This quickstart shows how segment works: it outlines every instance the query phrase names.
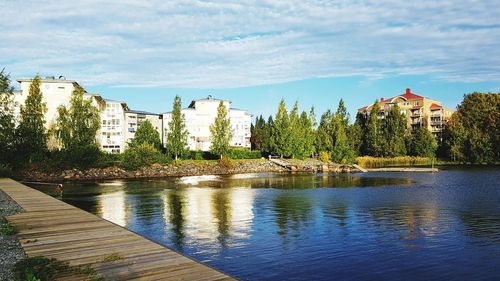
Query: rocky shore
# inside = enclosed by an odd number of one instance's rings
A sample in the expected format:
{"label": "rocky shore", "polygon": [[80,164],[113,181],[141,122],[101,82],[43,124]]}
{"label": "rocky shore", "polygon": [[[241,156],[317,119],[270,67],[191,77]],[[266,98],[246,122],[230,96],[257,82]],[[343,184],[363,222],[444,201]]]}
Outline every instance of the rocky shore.
{"label": "rocky shore", "polygon": [[264,159],[257,159],[253,160],[234,160],[231,167],[221,167],[217,161],[180,161],[174,164],[166,165],[154,164],[148,167],[145,167],[135,171],[128,171],[119,167],[93,168],[85,170],[73,169],[56,172],[47,173],[40,170],[26,170],[16,175],[16,178],[27,181],[44,181],[49,182],[72,181],[87,181],[100,180],[123,179],[135,179],[160,178],[178,176],[215,175],[268,172],[287,172],[288,170]]}
{"label": "rocky shore", "polygon": [[[13,267],[17,262],[25,257],[24,251],[22,249],[16,236],[17,235],[8,235],[3,232],[5,231],[0,231],[0,280],[14,280],[13,271]],[[2,191],[0,189],[0,226],[3,230],[5,226],[5,217],[19,213],[23,211],[21,207]]]}

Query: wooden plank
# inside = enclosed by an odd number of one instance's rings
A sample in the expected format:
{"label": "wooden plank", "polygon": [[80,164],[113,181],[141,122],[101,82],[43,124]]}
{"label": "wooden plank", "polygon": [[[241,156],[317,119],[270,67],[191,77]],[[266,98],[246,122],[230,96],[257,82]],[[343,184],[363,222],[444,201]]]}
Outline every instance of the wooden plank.
{"label": "wooden plank", "polygon": [[[14,200],[23,208],[25,212],[8,217],[8,221],[17,225],[19,231],[18,237],[25,252],[28,256],[40,256],[53,257],[66,262],[73,266],[84,266],[89,265],[102,275],[112,280],[234,280],[234,278],[182,255],[161,245],[157,244],[124,228],[65,203],[36,190],[9,179],[0,179],[0,189]],[[60,281],[71,280],[85,280],[85,276],[77,273],[63,273],[55,279]],[[118,260],[105,262],[104,258],[111,254],[116,254],[120,256]]]}

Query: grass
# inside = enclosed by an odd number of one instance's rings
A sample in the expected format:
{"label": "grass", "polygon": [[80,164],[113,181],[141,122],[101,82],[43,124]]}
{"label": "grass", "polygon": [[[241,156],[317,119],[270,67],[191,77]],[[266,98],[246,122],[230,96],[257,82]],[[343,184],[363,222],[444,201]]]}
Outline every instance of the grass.
{"label": "grass", "polygon": [[124,258],[121,254],[115,253],[111,253],[113,254],[106,255],[103,259],[102,261],[105,262],[111,262],[121,260],[125,259]]}
{"label": "grass", "polygon": [[0,224],[0,233],[4,235],[8,235],[8,236],[17,234],[18,232],[17,228],[14,224],[7,222],[8,223],[4,223]]}
{"label": "grass", "polygon": [[359,166],[366,168],[376,168],[391,167],[414,166],[425,166],[432,165],[432,158],[422,157],[404,156],[388,158],[380,157],[376,157],[364,156],[362,157],[357,157],[356,161]]}
{"label": "grass", "polygon": [[72,272],[76,274],[87,275],[87,280],[96,281],[104,281],[103,277],[95,272],[95,270],[88,266],[84,267],[70,267],[67,262],[63,262],[53,258],[48,258],[41,256],[37,257],[32,257],[26,258],[16,263],[14,267],[14,276],[16,281],[23,281],[27,280],[32,281],[50,281],[59,275],[65,273]]}

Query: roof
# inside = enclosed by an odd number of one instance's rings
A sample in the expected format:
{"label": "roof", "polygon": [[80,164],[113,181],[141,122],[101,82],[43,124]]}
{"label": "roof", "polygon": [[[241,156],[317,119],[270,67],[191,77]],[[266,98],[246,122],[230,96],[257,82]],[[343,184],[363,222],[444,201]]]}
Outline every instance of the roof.
{"label": "roof", "polygon": [[[59,76],[59,78],[55,78],[54,76],[48,76],[44,78],[42,77],[40,77],[41,82],[60,83],[74,83],[79,84],[74,80],[67,80],[63,77],[65,76]],[[30,82],[34,79],[32,78],[29,78],[25,79],[20,79],[16,80],[20,83],[23,82]]]}
{"label": "roof", "polygon": [[[425,97],[412,93],[410,88],[407,88],[404,94],[403,94],[386,99],[384,98],[380,98],[379,102],[382,103],[393,103],[396,98],[400,97],[406,100],[422,99]],[[359,109],[357,110],[359,111],[364,111],[368,110],[371,106],[371,105],[363,107]]]}
{"label": "roof", "polygon": [[128,113],[142,114],[146,115],[158,115],[160,114],[145,111],[137,110],[129,110],[125,112]]}
{"label": "roof", "polygon": [[206,101],[221,102],[226,102],[231,103],[231,101],[227,100],[218,99],[214,98],[210,95],[206,98],[202,99],[198,99],[192,100],[192,101],[188,107],[191,108],[193,108],[195,103],[201,101]]}
{"label": "roof", "polygon": [[441,105],[434,103],[433,104],[432,103],[430,107],[431,111],[433,109],[440,109],[443,107]]}

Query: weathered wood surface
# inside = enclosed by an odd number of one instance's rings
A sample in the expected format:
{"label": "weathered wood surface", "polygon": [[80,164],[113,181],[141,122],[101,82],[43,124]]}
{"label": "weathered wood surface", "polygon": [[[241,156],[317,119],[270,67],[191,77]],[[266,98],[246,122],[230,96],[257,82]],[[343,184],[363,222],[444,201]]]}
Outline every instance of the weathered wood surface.
{"label": "weathered wood surface", "polygon": [[[0,179],[0,188],[23,208],[25,212],[8,217],[8,221],[15,224],[19,230],[18,238],[25,252],[29,257],[42,256],[68,262],[70,266],[89,266],[93,268],[108,280],[234,280],[229,276],[151,241],[126,229],[105,220],[10,179]],[[74,275],[60,276],[59,280],[82,280],[82,276]],[[110,254],[123,258],[113,261],[103,261]]]}

